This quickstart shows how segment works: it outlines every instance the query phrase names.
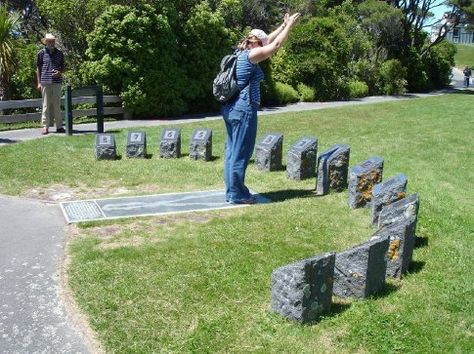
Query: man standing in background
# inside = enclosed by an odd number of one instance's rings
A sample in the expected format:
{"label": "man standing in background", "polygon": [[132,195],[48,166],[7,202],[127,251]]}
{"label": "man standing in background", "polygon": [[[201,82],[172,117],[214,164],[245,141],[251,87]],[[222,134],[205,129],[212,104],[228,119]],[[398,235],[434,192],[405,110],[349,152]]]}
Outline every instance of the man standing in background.
{"label": "man standing in background", "polygon": [[46,46],[37,53],[37,67],[36,71],[37,81],[37,88],[41,91],[42,97],[42,112],[41,123],[43,127],[42,134],[44,135],[49,133],[49,126],[52,126],[53,119],[56,126],[56,133],[64,133],[63,122],[61,111],[61,94],[62,74],[64,70],[64,56],[62,52],[55,47],[56,37],[52,34],[48,32],[42,42]]}

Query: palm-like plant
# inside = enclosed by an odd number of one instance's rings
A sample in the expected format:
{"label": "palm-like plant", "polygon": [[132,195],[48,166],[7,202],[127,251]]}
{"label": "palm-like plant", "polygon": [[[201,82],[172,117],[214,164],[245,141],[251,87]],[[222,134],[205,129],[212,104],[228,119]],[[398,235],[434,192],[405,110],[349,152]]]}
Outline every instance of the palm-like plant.
{"label": "palm-like plant", "polygon": [[13,51],[13,33],[18,28],[20,17],[18,13],[9,11],[6,3],[0,4],[0,95],[2,100],[6,99],[8,95],[8,89],[10,80],[16,68],[16,64]]}

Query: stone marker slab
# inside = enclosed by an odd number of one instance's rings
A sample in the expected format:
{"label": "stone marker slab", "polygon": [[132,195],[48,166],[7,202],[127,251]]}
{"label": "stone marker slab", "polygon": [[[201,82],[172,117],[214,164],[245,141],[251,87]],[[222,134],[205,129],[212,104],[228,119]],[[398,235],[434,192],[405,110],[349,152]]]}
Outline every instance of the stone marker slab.
{"label": "stone marker slab", "polygon": [[405,175],[400,173],[389,179],[388,180],[374,186],[372,193],[372,204],[371,202],[372,210],[371,217],[373,226],[377,224],[380,212],[383,206],[386,206],[392,203],[405,197],[406,193],[407,179]]}
{"label": "stone marker slab", "polygon": [[332,301],[333,282],[335,253],[329,253],[322,255],[307,259],[281,267],[273,271],[272,276],[272,299],[271,304],[272,310],[284,317],[287,317],[302,323],[307,323],[315,321],[323,314],[329,312]]}
{"label": "stone marker slab", "polygon": [[117,158],[116,147],[115,139],[113,134],[101,133],[103,134],[96,134],[95,145],[95,158],[98,160],[113,160]]}
{"label": "stone marker slab", "polygon": [[379,292],[384,288],[387,263],[386,256],[389,244],[389,236],[383,238],[376,238],[342,252],[336,254],[335,264],[333,293],[338,296],[344,297],[366,298]]}
{"label": "stone marker slab", "polygon": [[266,133],[257,145],[256,150],[255,164],[257,169],[263,171],[277,171],[282,169],[282,153],[283,135],[279,133]]}
{"label": "stone marker slab", "polygon": [[348,145],[342,144],[336,144],[324,152],[319,155],[317,164],[316,195],[324,195],[329,193],[330,189],[337,191],[341,191],[347,188],[348,171],[350,154],[350,149]]}
{"label": "stone marker slab", "polygon": [[296,180],[303,180],[315,176],[316,172],[317,139],[314,137],[304,137],[299,139],[296,143],[291,146],[288,152],[288,158],[286,171],[289,178]]}
{"label": "stone marker slab", "polygon": [[189,155],[191,159],[198,160],[210,161],[212,157],[212,130],[210,129],[198,128],[193,131],[190,142],[189,147]]}
{"label": "stone marker slab", "polygon": [[412,257],[415,241],[414,226],[416,222],[412,219],[405,219],[386,227],[384,227],[375,232],[372,238],[382,238],[389,237],[390,241],[387,253],[387,264],[386,275],[396,278],[401,278],[404,273],[408,270]]}
{"label": "stone marker slab", "polygon": [[[59,204],[68,223],[97,220],[111,219],[152,215],[157,215],[230,208],[243,207],[250,206],[243,204],[230,204],[225,201],[225,192],[221,190],[217,191],[205,191],[181,193],[174,193],[155,195],[128,197],[64,202]],[[271,201],[257,194],[257,203],[267,203]]]}
{"label": "stone marker slab", "polygon": [[348,201],[349,207],[353,209],[365,206],[372,200],[372,191],[375,185],[382,181],[383,167],[384,161],[381,157],[375,156],[370,158],[358,165],[352,168],[349,174],[349,183],[348,190],[349,194]]}
{"label": "stone marker slab", "polygon": [[146,134],[144,131],[129,131],[127,136],[126,153],[127,158],[146,158],[147,155]]}
{"label": "stone marker slab", "polygon": [[176,128],[170,129],[172,128],[167,128],[162,131],[160,139],[159,148],[159,156],[162,158],[177,158],[181,157],[181,130]]}
{"label": "stone marker slab", "polygon": [[378,224],[378,229],[400,222],[405,222],[406,219],[410,220],[414,222],[414,228],[413,232],[416,233],[416,227],[417,219],[419,208],[419,197],[417,194],[413,194],[386,206],[383,206],[381,211],[379,215]]}

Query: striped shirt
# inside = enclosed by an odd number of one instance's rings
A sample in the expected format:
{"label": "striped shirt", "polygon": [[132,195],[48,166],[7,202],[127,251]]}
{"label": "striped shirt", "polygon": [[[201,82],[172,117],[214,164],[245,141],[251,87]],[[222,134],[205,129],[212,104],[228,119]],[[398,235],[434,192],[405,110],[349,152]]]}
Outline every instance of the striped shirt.
{"label": "striped shirt", "polygon": [[241,91],[239,96],[239,100],[244,99],[248,96],[250,97],[250,103],[256,105],[260,105],[260,83],[264,78],[264,74],[262,70],[258,64],[251,64],[249,57],[249,51],[245,50],[238,56],[236,69],[236,73],[237,83]]}
{"label": "striped shirt", "polygon": [[40,83],[43,84],[62,83],[62,75],[58,77],[53,77],[53,70],[63,71],[64,67],[64,58],[63,54],[60,50],[56,49],[51,53],[48,48],[44,48],[38,52],[37,57],[37,68],[39,69],[40,77]]}

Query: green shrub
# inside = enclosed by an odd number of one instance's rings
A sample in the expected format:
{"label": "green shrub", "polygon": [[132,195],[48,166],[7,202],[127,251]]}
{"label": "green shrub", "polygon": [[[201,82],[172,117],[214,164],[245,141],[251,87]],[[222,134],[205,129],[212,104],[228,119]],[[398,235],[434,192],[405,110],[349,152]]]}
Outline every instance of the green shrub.
{"label": "green shrub", "polygon": [[352,80],[354,81],[349,81],[348,85],[349,95],[350,98],[358,98],[367,96],[369,91],[368,85],[364,82],[362,81]]}
{"label": "green shrub", "polygon": [[15,59],[18,65],[10,81],[11,87],[11,99],[27,99],[41,97],[40,93],[36,88],[36,59],[37,53],[41,48],[35,44],[28,44],[18,38],[14,43],[15,47],[14,53]]}
{"label": "green shrub", "polygon": [[85,62],[81,69],[87,81],[96,82],[103,85],[105,91],[122,95],[124,107],[136,115],[144,116],[157,115],[174,115],[186,112],[187,106],[181,94],[186,86],[184,71],[178,63],[180,59],[178,52],[178,41],[171,28],[165,15],[158,14],[152,6],[146,5],[137,5],[133,7],[119,5],[110,6],[97,20],[94,31],[87,36],[89,47],[86,52],[89,60]]}
{"label": "green shrub", "polygon": [[187,100],[188,106],[190,112],[206,112],[219,107],[212,94],[212,82],[219,69],[220,62],[223,56],[231,52],[232,42],[232,33],[225,28],[224,20],[219,11],[213,14],[207,2],[203,2],[194,7],[190,13],[188,20],[184,24],[182,31],[180,49],[180,64],[186,75],[186,88],[182,95]]}
{"label": "green shrub", "polygon": [[295,90],[291,85],[279,82],[275,82],[275,86],[278,99],[278,104],[284,104],[298,102],[299,100],[299,96],[298,91]]}
{"label": "green shrub", "polygon": [[297,84],[297,90],[300,97],[300,100],[304,102],[311,102],[315,101],[316,95],[316,90],[302,83]]}
{"label": "green shrub", "polygon": [[452,67],[455,65],[454,57],[456,52],[456,48],[454,44],[444,41],[431,49],[424,59],[425,66],[429,77],[432,89],[440,89],[445,87],[450,84],[451,80]]}
{"label": "green shrub", "polygon": [[384,61],[381,65],[378,72],[378,80],[377,84],[379,88],[380,93],[387,95],[397,95],[405,93],[407,84],[406,75],[407,71],[398,60],[394,59]]}

